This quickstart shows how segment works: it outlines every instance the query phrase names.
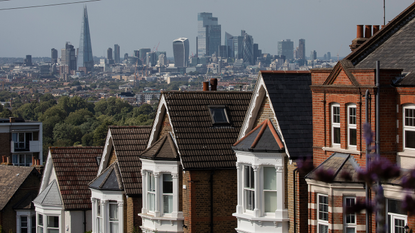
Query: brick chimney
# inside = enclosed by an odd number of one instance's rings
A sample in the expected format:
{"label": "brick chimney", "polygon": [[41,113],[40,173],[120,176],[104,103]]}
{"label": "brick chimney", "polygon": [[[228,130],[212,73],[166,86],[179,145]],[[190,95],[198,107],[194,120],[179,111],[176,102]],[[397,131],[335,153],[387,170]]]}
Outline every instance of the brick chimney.
{"label": "brick chimney", "polygon": [[203,82],[203,91],[209,91],[209,82]]}
{"label": "brick chimney", "polygon": [[366,25],[365,28],[365,32],[363,35],[363,25],[357,25],[357,34],[356,38],[352,40],[352,44],[349,46],[352,52],[355,50],[362,44],[372,36],[372,26],[370,25]]}
{"label": "brick chimney", "polygon": [[210,79],[211,91],[217,91],[217,82],[218,82],[217,78],[212,78]]}

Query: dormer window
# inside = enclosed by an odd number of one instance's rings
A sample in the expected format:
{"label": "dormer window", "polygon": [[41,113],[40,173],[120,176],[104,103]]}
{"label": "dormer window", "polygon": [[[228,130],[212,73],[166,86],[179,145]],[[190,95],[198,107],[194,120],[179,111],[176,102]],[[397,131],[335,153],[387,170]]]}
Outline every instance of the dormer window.
{"label": "dormer window", "polygon": [[209,112],[211,116],[212,122],[214,124],[229,124],[229,119],[227,114],[226,107],[223,105],[211,105],[213,106],[209,106]]}

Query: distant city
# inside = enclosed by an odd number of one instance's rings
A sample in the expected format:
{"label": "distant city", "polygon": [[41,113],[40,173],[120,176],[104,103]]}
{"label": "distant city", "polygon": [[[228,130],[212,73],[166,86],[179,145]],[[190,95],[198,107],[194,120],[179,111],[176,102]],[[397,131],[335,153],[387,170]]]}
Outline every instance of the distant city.
{"label": "distant city", "polygon": [[[333,58],[330,52],[326,52],[323,56],[318,56],[317,51],[311,50],[307,58],[306,39],[299,39],[297,47],[291,38],[276,42],[277,54],[263,53],[258,43],[254,43],[254,37],[244,30],[238,36],[225,32],[224,44],[222,44],[222,31],[218,18],[207,12],[197,13],[198,24],[196,42],[196,54],[189,54],[189,39],[183,36],[172,41],[173,54],[169,56],[165,51],[158,51],[158,45],[151,48],[142,48],[135,50],[130,53],[120,54],[120,44],[115,44],[108,48],[106,57],[94,57],[93,52],[86,5],[83,14],[79,48],[75,48],[71,42],[66,42],[58,55],[58,49],[51,48],[51,57],[33,57],[29,54],[24,58],[0,58],[0,80],[3,90],[11,90],[14,83],[32,84],[37,83],[60,82],[71,83],[74,79],[83,78],[85,86],[89,87],[98,80],[107,78],[120,81],[117,85],[124,91],[132,91],[138,87],[144,88],[139,83],[159,81],[168,83],[175,82],[191,83],[201,78],[207,80],[212,76],[219,79],[218,88],[229,89],[247,90],[252,89],[252,80],[255,79],[259,70],[309,70],[315,68],[332,68],[340,58],[337,56]],[[54,96],[76,94],[75,93],[52,88]],[[180,85],[181,90],[192,89],[194,85]],[[44,84],[39,89],[45,90]],[[159,91],[160,87],[152,90]]]}

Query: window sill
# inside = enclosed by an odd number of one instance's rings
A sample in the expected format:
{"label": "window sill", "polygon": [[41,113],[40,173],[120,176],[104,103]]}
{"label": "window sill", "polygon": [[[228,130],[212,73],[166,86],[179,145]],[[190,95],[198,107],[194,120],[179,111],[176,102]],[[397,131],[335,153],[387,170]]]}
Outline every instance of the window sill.
{"label": "window sill", "polygon": [[236,217],[237,218],[239,218],[252,221],[265,221],[274,222],[276,221],[281,222],[290,221],[290,219],[288,218],[274,218],[269,216],[259,217],[254,217],[253,215],[247,214],[241,214],[233,213],[232,215]]}
{"label": "window sill", "polygon": [[162,217],[155,217],[154,215],[148,214],[139,213],[138,215],[142,217],[143,218],[149,219],[152,220],[160,220],[173,221],[177,221],[184,220],[184,217],[171,217],[173,216],[166,217],[168,216]]}
{"label": "window sill", "polygon": [[358,154],[358,155],[362,154],[362,152],[354,149],[345,149],[333,147],[322,147],[323,150],[326,151],[336,152],[348,154]]}
{"label": "window sill", "polygon": [[398,152],[398,154],[397,152],[398,156],[403,157],[411,157],[411,158],[415,157],[415,150],[406,150],[402,152]]}

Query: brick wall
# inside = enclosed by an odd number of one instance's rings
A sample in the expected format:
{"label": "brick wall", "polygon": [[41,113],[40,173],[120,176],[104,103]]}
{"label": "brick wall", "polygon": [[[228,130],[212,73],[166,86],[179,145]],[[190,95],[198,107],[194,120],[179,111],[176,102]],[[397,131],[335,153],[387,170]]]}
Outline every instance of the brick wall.
{"label": "brick wall", "polygon": [[116,155],[114,148],[113,146],[112,149],[108,165],[106,166],[108,167],[115,162],[117,158]]}
{"label": "brick wall", "polygon": [[12,208],[23,198],[24,198],[27,193],[31,191],[38,191],[40,186],[40,175],[39,177],[35,175],[29,175],[27,179],[26,179],[18,190],[3,209],[1,212],[1,219],[0,221],[4,232],[8,232],[11,230],[16,233],[16,211]]}
{"label": "brick wall", "polygon": [[141,216],[140,218],[137,213],[141,213],[142,203],[142,197],[140,196],[131,196],[126,199],[126,200],[124,205],[126,217],[125,226],[125,232],[129,233],[133,233],[134,228],[139,228],[142,224]]}
{"label": "brick wall", "polygon": [[[183,175],[183,184],[186,185],[186,189],[183,189],[183,203],[184,225],[188,227],[183,230],[186,232],[210,232],[211,228],[211,194],[210,183],[211,171],[186,171]],[[231,169],[227,170],[217,170],[213,171],[213,232],[234,232],[237,225],[236,218],[231,215],[235,212],[235,210],[237,203],[237,178],[236,169]]]}
{"label": "brick wall", "polygon": [[253,127],[254,128],[265,120],[270,118],[274,118],[275,115],[274,114],[270,105],[270,102],[268,97],[266,96],[264,96],[264,100],[262,101],[260,109],[257,115],[257,118]]}
{"label": "brick wall", "polygon": [[[295,232],[300,233],[306,233],[308,228],[308,217],[307,213],[308,205],[308,187],[305,181],[304,176],[306,174],[301,174],[296,170],[297,166],[296,162],[290,163],[288,159],[286,159],[286,184],[286,191],[285,189],[286,197],[286,204],[288,209],[290,221],[289,226],[289,232],[291,233]],[[294,191],[294,185],[295,187],[295,194]],[[295,176],[295,182],[293,181]],[[294,201],[295,203],[295,209],[294,206]]]}
{"label": "brick wall", "polygon": [[169,119],[167,112],[164,115],[164,119],[160,130],[159,133],[157,140],[164,136],[166,134],[170,132],[172,132],[172,128],[170,124]]}

